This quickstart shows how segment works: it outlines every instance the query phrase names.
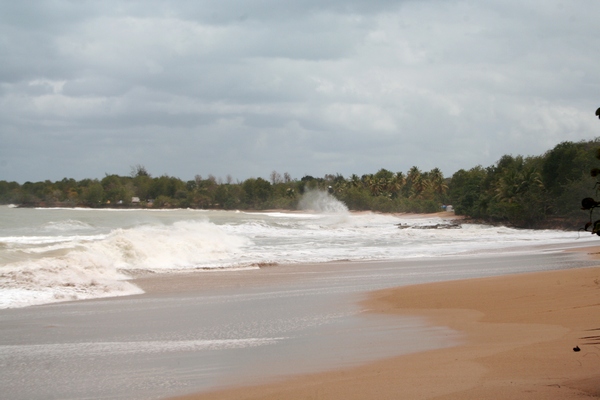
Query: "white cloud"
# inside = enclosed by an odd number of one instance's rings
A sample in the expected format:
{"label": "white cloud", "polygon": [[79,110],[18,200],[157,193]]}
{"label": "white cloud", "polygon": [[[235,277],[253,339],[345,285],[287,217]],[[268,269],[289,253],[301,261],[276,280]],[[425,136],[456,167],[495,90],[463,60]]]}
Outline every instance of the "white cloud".
{"label": "white cloud", "polygon": [[600,32],[597,22],[600,4],[589,0],[531,2],[496,0],[480,3],[465,1],[302,1],[194,2],[153,0],[146,2],[95,2],[39,1],[36,8],[9,1],[0,5],[0,140],[0,179],[29,180],[100,177],[106,172],[128,174],[130,165],[144,163],[155,175],[163,173],[189,178],[198,173],[244,179],[250,176],[267,176],[274,169],[291,172],[292,176],[375,172],[381,167],[403,172],[415,164],[425,171],[438,166],[448,175],[461,168],[492,164],[504,154],[538,155],[564,140],[589,139],[599,135],[600,128],[593,114],[598,105],[599,78],[596,71],[600,58],[594,43]]}

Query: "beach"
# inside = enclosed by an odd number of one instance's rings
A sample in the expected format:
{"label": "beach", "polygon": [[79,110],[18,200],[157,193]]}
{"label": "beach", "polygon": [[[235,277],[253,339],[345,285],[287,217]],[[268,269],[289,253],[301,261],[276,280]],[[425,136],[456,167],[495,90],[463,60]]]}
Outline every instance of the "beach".
{"label": "beach", "polygon": [[[0,397],[16,400],[69,399],[150,400],[202,393],[205,398],[353,398],[425,398],[442,394],[465,398],[463,391],[492,387],[504,392],[526,377],[513,367],[544,372],[546,390],[587,379],[587,363],[595,361],[594,345],[587,344],[579,338],[594,335],[595,323],[596,268],[597,238],[572,231],[526,230],[466,223],[455,225],[451,215],[424,216],[342,212],[335,214],[266,212],[256,213],[191,210],[148,211],[136,210],[24,209],[0,207],[0,287]],[[501,363],[487,361],[487,357],[507,357],[510,373],[517,371],[518,378],[493,374]],[[548,357],[559,351],[549,363],[565,369],[529,368],[536,357]],[[514,361],[508,356],[511,349],[521,355],[544,344],[551,347]],[[501,314],[490,305],[503,305],[522,314]],[[524,289],[513,280],[534,285]],[[576,282],[574,287],[554,282]],[[550,311],[550,320],[539,319]],[[591,276],[577,276],[588,269]],[[545,295],[531,295],[545,288]]]}
{"label": "beach", "polygon": [[[593,267],[421,284],[372,292],[362,304],[369,312],[409,316],[423,316],[431,325],[447,327],[465,334],[464,341],[454,346],[379,360],[361,366],[293,377],[262,385],[239,387],[175,398],[179,400],[274,399],[488,399],[508,398],[529,399],[575,399],[600,397],[600,268]],[[597,259],[600,248],[580,250]]]}

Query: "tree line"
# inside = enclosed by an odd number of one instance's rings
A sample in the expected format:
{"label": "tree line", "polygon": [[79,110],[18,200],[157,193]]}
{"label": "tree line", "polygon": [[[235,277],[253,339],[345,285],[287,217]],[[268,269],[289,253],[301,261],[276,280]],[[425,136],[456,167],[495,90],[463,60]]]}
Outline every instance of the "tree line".
{"label": "tree line", "polygon": [[586,215],[577,207],[581,200],[595,191],[595,179],[588,173],[594,166],[596,152],[600,139],[590,141],[563,142],[540,156],[505,155],[493,165],[487,167],[477,166],[467,170],[461,169],[446,179],[438,168],[423,172],[416,165],[405,172],[393,172],[384,168],[371,174],[345,176],[329,174],[322,177],[305,176],[300,179],[292,179],[288,173],[281,174],[273,170],[268,179],[252,178],[235,182],[229,175],[224,181],[210,175],[205,178],[199,175],[188,181],[166,175],[154,177],[141,165],[134,166],[129,176],[107,175],[101,179],[86,179],[78,181],[66,178],[60,181],[27,182],[23,183],[0,181],[0,203],[24,206],[101,207],[136,207],[264,210],[269,209],[296,209],[302,194],[309,190],[326,190],[353,210],[368,210],[380,212],[397,212],[430,213],[440,211],[444,205],[452,205],[456,214],[484,221],[528,228],[552,227],[577,228],[585,222]]}
{"label": "tree line", "polygon": [[570,142],[562,142],[542,155],[529,157],[505,155],[495,165],[485,168],[478,166],[468,170],[460,170],[453,175],[450,186],[450,200],[458,214],[487,221],[528,228],[582,228],[588,215],[581,210],[581,199],[594,194],[597,189],[596,181],[590,173],[597,162],[596,153],[600,143],[598,138],[592,141]]}

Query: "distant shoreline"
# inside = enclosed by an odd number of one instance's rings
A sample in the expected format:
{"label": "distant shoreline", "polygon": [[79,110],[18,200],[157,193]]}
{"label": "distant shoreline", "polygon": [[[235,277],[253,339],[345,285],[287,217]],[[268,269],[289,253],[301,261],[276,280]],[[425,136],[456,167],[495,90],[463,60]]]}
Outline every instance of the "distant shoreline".
{"label": "distant shoreline", "polygon": [[[189,207],[185,208],[175,207],[157,207],[145,205],[134,206],[130,205],[104,205],[96,207],[58,203],[49,204],[42,202],[34,204],[3,204],[6,206],[12,205],[18,208],[44,208],[49,209],[53,208],[76,209],[103,210],[183,210],[228,211],[232,212],[236,211],[253,213],[270,212],[295,213],[310,212],[310,210],[286,209],[245,209],[201,208]],[[501,222],[472,218],[467,216],[454,214],[454,211],[440,211],[428,213],[394,212],[385,212],[369,210],[348,210],[353,213],[364,213],[368,212],[393,215],[397,216],[413,218],[429,218],[435,216],[445,219],[461,220],[465,223],[481,224],[485,225],[513,227],[512,225]],[[541,230],[550,229],[568,231],[577,231],[581,228],[574,228],[572,223],[558,219],[554,219],[535,227],[528,228],[534,230]],[[514,227],[518,229],[524,229],[520,227]]]}
{"label": "distant shoreline", "polygon": [[[2,204],[5,206],[13,206],[16,208],[33,208],[50,209],[54,208],[69,209],[82,209],[99,210],[103,209],[126,210],[182,210],[191,209],[189,210],[224,211],[233,212],[238,211],[242,212],[273,213],[277,212],[286,213],[300,213],[311,212],[314,210],[284,209],[243,209],[201,208],[189,207],[185,208],[173,207],[157,207],[141,205],[140,206],[124,205],[120,206],[110,205],[106,205],[94,207],[83,205],[73,205],[62,203],[57,203],[49,204],[45,203],[29,204],[14,204]],[[437,216],[446,219],[469,219],[461,215],[457,215],[452,211],[441,211],[428,213],[392,212],[386,213],[386,212],[367,210],[348,210],[354,214],[366,213],[373,212],[371,213],[386,214],[400,216],[409,216],[415,218],[420,216],[425,217]]]}

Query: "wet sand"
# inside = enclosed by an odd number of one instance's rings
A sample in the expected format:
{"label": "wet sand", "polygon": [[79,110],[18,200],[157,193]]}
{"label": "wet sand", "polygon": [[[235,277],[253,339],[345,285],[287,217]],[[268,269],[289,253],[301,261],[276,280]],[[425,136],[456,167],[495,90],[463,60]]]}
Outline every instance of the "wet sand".
{"label": "wet sand", "polygon": [[[176,399],[264,399],[474,399],[516,398],[521,399],[575,399],[600,397],[600,268],[595,267],[423,284],[373,292],[363,305],[371,312],[426,317],[432,325],[443,326],[465,333],[466,339],[463,345],[401,356],[370,363],[359,367],[299,376],[264,385],[236,388],[186,396]],[[600,247],[582,250],[597,258]]]}
{"label": "wet sand", "polygon": [[[134,280],[145,290],[145,294],[0,310],[0,399],[158,399],[203,391],[203,399],[306,399],[433,398],[504,398],[551,398],[560,385],[562,399],[595,382],[600,368],[600,345],[579,338],[600,335],[600,322],[593,318],[598,315],[600,270],[588,255],[600,250],[576,250],[585,244],[565,243],[527,249],[507,249],[493,254],[392,261],[266,266],[259,270],[207,271],[191,274],[155,274]],[[571,351],[578,344],[580,352]]]}

